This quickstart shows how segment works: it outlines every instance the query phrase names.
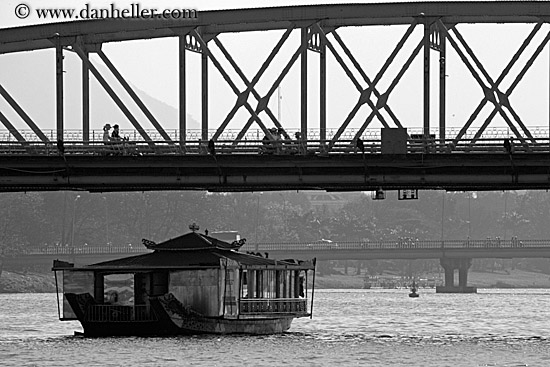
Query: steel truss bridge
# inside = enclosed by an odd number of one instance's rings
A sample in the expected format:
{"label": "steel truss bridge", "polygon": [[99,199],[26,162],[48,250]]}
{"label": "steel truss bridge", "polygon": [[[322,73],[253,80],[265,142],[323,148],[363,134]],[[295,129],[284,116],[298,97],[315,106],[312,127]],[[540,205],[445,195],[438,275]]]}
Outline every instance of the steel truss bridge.
{"label": "steel truss bridge", "polygon": [[[49,49],[55,50],[56,128],[48,132],[36,116],[30,116],[0,81],[0,95],[15,115],[28,128],[18,129],[14,120],[0,109],[0,120],[7,132],[0,135],[0,191],[63,190],[117,191],[177,189],[205,189],[213,191],[243,191],[297,189],[354,190],[403,189],[489,190],[504,189],[548,189],[550,185],[550,129],[525,119],[513,103],[519,99],[531,99],[530,91],[519,97],[520,85],[550,42],[550,3],[537,1],[497,1],[493,2],[440,2],[324,5],[214,11],[201,12],[198,18],[184,21],[155,19],[82,21],[0,29],[0,54]],[[176,129],[168,129],[165,121],[158,121],[103,50],[103,44],[166,37],[178,39],[179,120]],[[526,24],[531,29],[500,72],[493,76],[464,37],[461,28],[470,24]],[[365,29],[377,26],[402,26],[404,31],[377,72],[370,75],[341,35],[346,28]],[[104,144],[90,125],[90,73],[120,109],[135,130],[129,142]],[[466,69],[481,91],[481,99],[460,128],[448,128],[446,73],[453,62]],[[281,36],[254,75],[247,75],[222,42],[223,34],[238,35],[256,31],[279,31]],[[293,68],[299,68],[300,102],[298,139],[285,130],[281,140],[275,140],[268,130],[271,125],[284,128],[269,104],[275,97],[277,90]],[[81,59],[82,129],[74,133],[65,127],[64,53],[73,52]],[[327,79],[332,71],[327,69],[327,59],[333,60],[356,90],[356,102],[337,127],[327,125],[327,106],[338,102],[327,99]],[[416,59],[422,63],[419,90],[422,95],[422,126],[411,126],[409,116],[400,116],[394,107],[400,101],[393,98]],[[187,126],[187,58],[189,53],[200,54],[201,130],[193,133]],[[219,73],[232,91],[232,107],[222,121],[212,122],[208,115],[218,104],[209,91],[209,69]],[[299,36],[299,42],[265,93],[257,87],[269,68],[277,67],[273,61],[294,34]],[[106,69],[132,100],[154,130],[148,130],[114,90],[114,86],[91,60],[91,54],[97,55]],[[383,137],[369,129],[376,124],[385,129],[409,129],[402,150],[385,150]],[[250,115],[237,131],[228,127],[241,109]],[[318,83],[319,93],[312,105],[308,82]],[[506,132],[498,133],[491,125],[497,118],[504,121]],[[513,148],[503,148],[503,139],[512,136]],[[313,108],[319,109],[315,122],[309,117]],[[438,90],[432,94],[433,80],[438,81]],[[317,68],[310,67],[310,59],[318,60]],[[429,116],[435,105],[439,116]],[[365,109],[368,117],[360,118],[360,111]],[[492,34],[478,34],[491,40]],[[439,67],[433,68],[434,57]]]}

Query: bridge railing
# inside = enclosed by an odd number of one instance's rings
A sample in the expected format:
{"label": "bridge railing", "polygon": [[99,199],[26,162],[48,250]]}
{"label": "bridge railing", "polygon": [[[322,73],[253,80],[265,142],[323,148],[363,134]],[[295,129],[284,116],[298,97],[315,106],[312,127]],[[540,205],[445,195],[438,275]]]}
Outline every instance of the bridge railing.
{"label": "bridge railing", "polygon": [[[465,249],[510,248],[531,248],[550,247],[550,240],[524,240],[516,239],[504,240],[496,238],[476,240],[469,239],[459,240],[416,240],[412,239],[377,241],[364,241],[342,242],[336,241],[328,243],[284,243],[280,242],[268,243],[257,243],[258,251],[318,251],[324,251],[328,250],[332,251],[361,250],[392,250],[415,249]],[[240,251],[254,252],[256,247],[255,243],[247,243]]]}
{"label": "bridge railing", "polygon": [[92,246],[75,247],[71,246],[53,246],[29,247],[22,250],[22,255],[67,255],[84,254],[88,255],[99,254],[136,254],[150,252],[152,252],[141,245],[134,246],[102,246],[98,247]]}
{"label": "bridge railing", "polygon": [[[377,241],[338,241],[323,243],[294,242],[290,243],[281,242],[257,243],[258,252],[283,251],[313,252],[318,251],[346,251],[407,250],[436,249],[478,249],[499,248],[503,249],[510,248],[550,248],[550,240],[522,240],[515,238],[507,240],[496,238],[486,239],[436,240],[421,240],[409,239]],[[113,254],[136,254],[152,252],[139,244],[135,246],[102,246],[98,247],[88,246],[81,247],[59,246],[28,247],[23,250],[22,255],[76,255]],[[256,252],[256,244],[248,242],[245,246],[241,247],[240,252]]]}
{"label": "bridge railing", "polygon": [[[208,142],[202,141],[190,141],[183,144],[176,142],[156,141],[148,142],[136,140],[137,141],[101,142],[66,141],[61,146],[53,142],[44,142],[30,141],[26,142],[8,141],[0,141],[0,155],[10,156],[19,155],[47,156],[63,154],[67,156],[139,156],[162,155],[205,155],[211,153],[208,147]],[[215,154],[219,155],[236,154],[280,155],[353,154],[363,153],[354,140],[338,140],[332,146],[327,142],[316,140],[301,141],[291,140],[264,141],[260,140],[219,140],[214,143]],[[451,154],[467,153],[506,153],[502,139],[491,138],[475,140],[463,139],[456,143],[449,139],[442,142],[438,139],[433,140],[417,139],[409,139],[406,148],[406,153],[410,154],[429,153]],[[550,152],[550,140],[546,138],[538,138],[523,144],[515,143],[513,149],[514,154],[537,152]],[[382,154],[382,140],[363,140],[363,150],[365,154]]]}
{"label": "bridge railing", "polygon": [[[479,138],[486,139],[503,139],[515,135],[509,127],[495,127],[486,127]],[[64,129],[63,138],[65,142],[74,141],[84,141],[82,129]],[[361,132],[361,139],[368,140],[381,140],[381,128],[369,128]],[[529,131],[534,138],[548,138],[550,134],[548,126],[530,126]],[[236,140],[242,129],[226,129],[219,135],[218,140]],[[265,133],[260,129],[250,129],[243,135],[243,140],[261,140]],[[200,129],[186,129],[186,141],[199,141],[202,137],[204,132]],[[120,129],[120,135],[135,141],[141,138],[139,131],[132,129]],[[91,129],[88,141],[103,143],[103,129]],[[339,137],[345,140],[353,140],[359,132],[359,128],[346,128]],[[32,129],[21,129],[17,131],[28,141],[41,141]],[[444,136],[449,139],[453,139],[461,133],[462,127],[446,127]],[[322,129],[307,129],[307,140],[320,140]],[[0,141],[7,141],[16,142],[15,136],[5,129],[0,129]],[[151,139],[160,141],[164,139],[157,129],[146,129],[144,130]],[[57,131],[53,129],[42,129],[43,134],[54,143],[57,139]],[[180,129],[165,129],[165,133],[174,141],[178,141],[180,136]],[[480,131],[476,127],[465,130],[463,139],[472,139]],[[327,140],[332,140],[339,130],[338,128],[326,128],[324,132]],[[424,133],[423,127],[408,127],[407,132],[411,135],[419,135]],[[290,128],[285,130],[289,136],[293,136],[297,132],[302,132],[298,129]],[[206,133],[209,140],[217,133],[217,129],[209,129]],[[430,130],[430,135],[439,136],[440,129],[434,128]]]}

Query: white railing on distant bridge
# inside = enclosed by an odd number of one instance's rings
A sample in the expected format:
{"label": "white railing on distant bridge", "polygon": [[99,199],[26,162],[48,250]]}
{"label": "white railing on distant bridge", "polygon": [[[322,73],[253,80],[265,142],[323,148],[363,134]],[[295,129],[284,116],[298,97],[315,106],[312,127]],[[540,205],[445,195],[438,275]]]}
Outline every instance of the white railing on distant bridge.
{"label": "white railing on distant bridge", "polygon": [[[508,240],[495,238],[476,240],[471,239],[459,240],[415,240],[411,239],[401,240],[373,241],[366,241],[319,243],[296,242],[292,243],[278,242],[257,244],[257,251],[262,252],[277,251],[281,252],[302,251],[354,251],[399,250],[446,249],[500,249],[523,248],[550,248],[550,240],[522,240],[515,238]],[[45,246],[41,247],[30,247],[23,250],[22,255],[86,255],[119,254],[135,254],[151,252],[142,246],[85,246],[81,247],[63,246]],[[256,244],[248,243],[241,248],[239,252],[256,252]]]}

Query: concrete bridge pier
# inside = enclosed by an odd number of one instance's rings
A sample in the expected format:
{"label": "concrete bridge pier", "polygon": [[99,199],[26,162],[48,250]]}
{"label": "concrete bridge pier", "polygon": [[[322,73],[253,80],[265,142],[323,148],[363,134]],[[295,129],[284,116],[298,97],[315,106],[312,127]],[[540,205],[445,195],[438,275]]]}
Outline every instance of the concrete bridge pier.
{"label": "concrete bridge pier", "polygon": [[[436,293],[476,293],[477,291],[476,287],[471,287],[467,286],[467,282],[468,270],[471,265],[471,258],[441,258],[440,263],[445,272],[445,286],[436,286]],[[459,279],[458,280],[458,286],[455,285],[455,270],[458,270]]]}

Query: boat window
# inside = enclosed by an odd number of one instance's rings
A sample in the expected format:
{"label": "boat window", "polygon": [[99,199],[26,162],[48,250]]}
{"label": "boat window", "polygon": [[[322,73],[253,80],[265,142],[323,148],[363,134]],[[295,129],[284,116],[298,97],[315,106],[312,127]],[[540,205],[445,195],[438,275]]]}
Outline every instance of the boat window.
{"label": "boat window", "polygon": [[134,305],[134,274],[109,274],[104,276],[104,302],[109,304],[124,305]]}
{"label": "boat window", "polygon": [[162,295],[168,292],[169,286],[169,276],[167,271],[155,271],[152,275],[152,295],[156,296],[158,295]]}
{"label": "boat window", "polygon": [[225,276],[224,302],[225,307],[224,314],[227,315],[237,315],[237,303],[236,303],[238,288],[238,270],[232,269],[226,269]]}
{"label": "boat window", "polygon": [[242,281],[241,292],[242,298],[248,298],[248,293],[247,274],[247,270],[243,270],[242,273],[241,277]]}
{"label": "boat window", "polygon": [[263,290],[264,298],[269,298],[271,299],[276,298],[276,271],[272,270],[268,270],[264,271],[264,279]]}
{"label": "boat window", "polygon": [[243,272],[242,293],[244,298],[270,298],[268,299],[280,298],[284,296],[285,290],[288,285],[286,285],[285,278],[287,271],[263,270],[249,270]]}

